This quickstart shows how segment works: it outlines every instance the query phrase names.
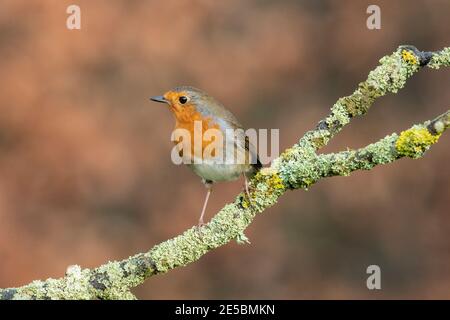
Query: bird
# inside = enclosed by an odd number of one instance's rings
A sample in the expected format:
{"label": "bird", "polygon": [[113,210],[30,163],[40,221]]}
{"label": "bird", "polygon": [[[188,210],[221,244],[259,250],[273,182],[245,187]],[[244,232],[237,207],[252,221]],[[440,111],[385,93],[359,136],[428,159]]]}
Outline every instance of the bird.
{"label": "bird", "polygon": [[[167,104],[175,119],[175,130],[182,130],[190,134],[190,141],[180,148],[180,139],[174,141],[178,147],[179,156],[183,157],[185,164],[196,174],[200,177],[207,190],[198,222],[198,227],[205,226],[204,218],[208,202],[212,192],[213,184],[219,182],[236,180],[240,177],[244,177],[244,189],[251,204],[248,179],[254,176],[262,167],[257,151],[249,138],[245,133],[243,127],[234,115],[219,102],[204,91],[191,86],[178,86],[166,92],[162,95],[149,97],[151,101]],[[215,131],[214,139],[207,139],[206,135],[207,131]],[[210,152],[206,152],[213,142],[217,142],[217,147]],[[195,137],[200,137],[200,143],[195,141]]]}

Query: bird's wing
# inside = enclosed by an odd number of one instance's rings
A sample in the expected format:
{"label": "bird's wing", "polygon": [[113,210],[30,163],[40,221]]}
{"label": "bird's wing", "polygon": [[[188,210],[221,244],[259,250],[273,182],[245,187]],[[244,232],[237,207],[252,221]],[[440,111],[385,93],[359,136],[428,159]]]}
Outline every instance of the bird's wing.
{"label": "bird's wing", "polygon": [[[234,142],[234,146],[235,146],[238,152],[242,151],[249,155],[248,161],[246,158],[246,163],[247,161],[255,168],[253,169],[259,170],[262,166],[258,156],[257,150],[255,146],[252,142],[250,138],[245,133],[244,129],[234,116],[230,113],[231,116],[228,116],[226,119],[222,118],[221,121],[225,128],[230,128],[239,129],[241,130],[235,130]],[[258,141],[254,141],[255,143]]]}
{"label": "bird's wing", "polygon": [[262,168],[262,163],[260,162],[256,147],[251,143],[249,137],[247,136],[245,136],[245,149],[249,151],[250,155],[251,163],[253,167],[256,171]]}
{"label": "bird's wing", "polygon": [[249,159],[245,162],[249,161],[255,171],[259,170],[262,166],[257,153],[257,150],[251,140],[247,135],[246,137],[245,131],[242,125],[233,114],[222,105],[211,97],[209,97],[214,102],[208,105],[210,106],[214,106],[214,113],[211,113],[211,109],[199,110],[206,116],[213,116],[215,121],[219,123],[223,129],[242,129],[235,131],[234,145],[238,152],[243,151],[245,155],[249,154]]}

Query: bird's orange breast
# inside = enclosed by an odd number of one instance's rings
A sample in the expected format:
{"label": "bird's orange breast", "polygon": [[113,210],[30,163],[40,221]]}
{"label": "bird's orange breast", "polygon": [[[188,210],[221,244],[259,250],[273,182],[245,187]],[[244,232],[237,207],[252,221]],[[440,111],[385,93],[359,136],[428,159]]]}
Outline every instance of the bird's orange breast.
{"label": "bird's orange breast", "polygon": [[[187,105],[180,109],[176,108],[172,108],[176,120],[175,129],[183,129],[189,132],[191,140],[190,147],[191,157],[195,156],[203,159],[203,155],[206,147],[214,141],[212,140],[206,140],[203,138],[206,131],[210,129],[216,129],[221,131],[219,125],[213,121],[212,117],[204,117],[201,113],[196,110],[195,106],[191,105]],[[201,141],[201,149],[195,150],[195,145],[194,138],[198,136]],[[177,144],[181,141],[178,140],[173,141]],[[210,155],[215,156],[214,150]],[[187,151],[183,149],[183,153]]]}

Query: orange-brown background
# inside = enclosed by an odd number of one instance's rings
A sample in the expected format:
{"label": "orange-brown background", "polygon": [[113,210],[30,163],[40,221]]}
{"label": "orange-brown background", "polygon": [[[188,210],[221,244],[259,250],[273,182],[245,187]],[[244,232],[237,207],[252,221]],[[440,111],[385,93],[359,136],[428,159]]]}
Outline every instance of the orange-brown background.
{"label": "orange-brown background", "polygon": [[[450,45],[449,1],[200,1],[24,1],[2,0],[0,10],[0,287],[18,286],[36,279],[62,276],[68,264],[91,267],[149,249],[153,245],[181,233],[196,222],[205,191],[199,179],[186,168],[173,165],[170,161],[172,118],[165,106],[149,102],[148,98],[181,83],[200,87],[223,102],[249,128],[280,128],[281,149],[287,148],[319,121],[339,97],[351,93],[383,56],[402,44],[413,44],[423,50],[436,50]],[[282,197],[277,205],[258,216],[247,232],[251,245],[230,244],[206,255],[199,262],[150,279],[134,291],[142,298],[450,298],[450,169],[450,136],[447,132],[422,160],[407,159],[366,172],[321,181],[307,192],[295,190]],[[411,79],[403,91],[378,100],[367,116],[353,121],[324,151],[359,147],[447,111],[450,104],[450,71],[424,70]],[[208,210],[209,217],[241,190],[241,182],[217,185]],[[377,263],[382,269],[382,291],[375,292],[366,290],[366,266]],[[70,31],[65,28],[67,5],[75,3],[82,7],[82,30]],[[371,31],[366,28],[367,5],[378,4],[382,11],[382,30]]]}

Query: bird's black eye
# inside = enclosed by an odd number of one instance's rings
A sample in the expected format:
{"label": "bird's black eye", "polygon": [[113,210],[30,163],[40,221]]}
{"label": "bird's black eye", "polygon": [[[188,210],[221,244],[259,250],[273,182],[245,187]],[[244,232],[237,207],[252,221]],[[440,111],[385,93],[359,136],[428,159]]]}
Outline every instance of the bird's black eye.
{"label": "bird's black eye", "polygon": [[179,97],[179,101],[181,104],[185,104],[188,100],[189,99],[185,96],[181,96]]}

